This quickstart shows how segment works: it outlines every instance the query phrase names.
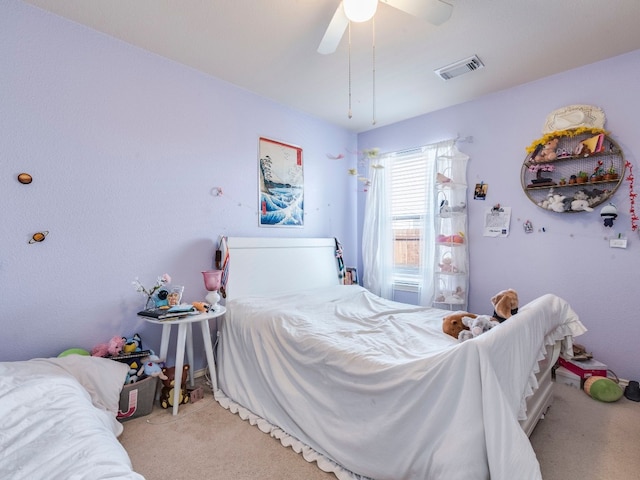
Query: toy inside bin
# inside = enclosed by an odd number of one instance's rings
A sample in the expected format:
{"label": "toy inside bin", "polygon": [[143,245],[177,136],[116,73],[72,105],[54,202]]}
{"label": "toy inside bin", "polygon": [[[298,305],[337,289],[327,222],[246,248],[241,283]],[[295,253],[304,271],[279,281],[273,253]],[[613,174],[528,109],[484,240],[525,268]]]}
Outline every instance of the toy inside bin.
{"label": "toy inside bin", "polygon": [[[117,420],[124,421],[150,414],[152,412],[157,383],[157,377],[153,376],[146,376],[134,382],[125,384],[120,394],[119,409],[117,416]],[[142,358],[151,354],[150,350],[145,350],[108,357],[113,360],[128,364],[135,367],[133,370],[139,370],[140,366],[131,362],[139,362]]]}

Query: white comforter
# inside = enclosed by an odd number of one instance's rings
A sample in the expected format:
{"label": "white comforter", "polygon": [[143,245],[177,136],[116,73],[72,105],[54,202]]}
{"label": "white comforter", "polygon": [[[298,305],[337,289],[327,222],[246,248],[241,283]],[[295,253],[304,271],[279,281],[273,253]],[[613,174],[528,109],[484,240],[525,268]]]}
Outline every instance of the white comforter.
{"label": "white comforter", "polygon": [[517,315],[474,340],[459,343],[442,332],[443,310],[405,305],[382,299],[357,286],[340,286],[275,297],[248,297],[230,301],[223,325],[219,357],[220,403],[243,407],[280,429],[292,445],[299,441],[355,475],[325,465],[324,458],[304,455],[341,478],[365,476],[379,480],[423,479],[464,479],[521,480],[541,478],[538,461],[517,419],[524,416],[525,399],[536,387],[534,374],[546,344],[586,330],[568,304],[557,296],[546,295],[522,307]]}
{"label": "white comforter", "polygon": [[117,439],[123,428],[116,418],[119,396],[127,371],[127,366],[109,359],[71,355],[69,357],[0,363],[0,478],[15,480],[81,480],[118,479],[145,480],[132,470],[128,455]]}

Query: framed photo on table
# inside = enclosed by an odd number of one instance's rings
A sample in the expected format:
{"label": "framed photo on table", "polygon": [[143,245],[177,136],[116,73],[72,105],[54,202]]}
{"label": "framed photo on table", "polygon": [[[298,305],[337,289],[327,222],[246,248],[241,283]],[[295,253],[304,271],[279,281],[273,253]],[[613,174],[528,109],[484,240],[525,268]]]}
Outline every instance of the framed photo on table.
{"label": "framed photo on table", "polygon": [[259,162],[258,166],[259,176],[259,225],[275,227],[302,227],[304,223],[304,184],[302,148],[263,137],[259,137]]}

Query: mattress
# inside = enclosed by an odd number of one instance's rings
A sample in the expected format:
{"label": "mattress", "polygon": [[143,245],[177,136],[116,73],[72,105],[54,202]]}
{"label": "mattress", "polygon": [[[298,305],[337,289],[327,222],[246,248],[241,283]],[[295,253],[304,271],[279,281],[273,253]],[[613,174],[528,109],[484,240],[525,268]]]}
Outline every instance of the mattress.
{"label": "mattress", "polygon": [[116,419],[119,395],[128,369],[126,365],[108,359],[70,355],[69,357],[0,363],[0,478],[16,480],[46,479],[51,480],[98,480],[103,479],[144,480],[142,476],[133,471],[129,457],[117,438],[124,428]]}

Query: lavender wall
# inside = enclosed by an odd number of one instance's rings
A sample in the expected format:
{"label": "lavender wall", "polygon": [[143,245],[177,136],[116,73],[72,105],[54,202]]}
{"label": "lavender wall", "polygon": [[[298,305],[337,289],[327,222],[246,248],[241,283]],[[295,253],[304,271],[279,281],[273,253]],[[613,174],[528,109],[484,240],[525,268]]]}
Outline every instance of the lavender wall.
{"label": "lavender wall", "polygon": [[[554,293],[569,301],[590,331],[579,340],[621,378],[640,379],[640,319],[638,309],[640,242],[637,232],[631,232],[629,186],[625,180],[613,198],[620,214],[613,229],[604,227],[599,215],[599,206],[593,213],[559,214],[546,211],[532,204],[520,186],[520,170],[526,154],[524,149],[542,135],[542,126],[548,113],[563,106],[574,104],[596,105],[603,109],[607,117],[606,127],[632,164],[639,165],[640,143],[638,114],[640,107],[636,78],[640,78],[640,50],[430,114],[360,134],[357,141],[360,149],[379,147],[383,152],[404,149],[458,136],[473,136],[473,143],[460,143],[459,148],[470,156],[468,178],[471,185],[483,181],[490,186],[486,201],[469,200],[470,282],[470,311],[490,314],[492,310],[489,300],[494,293],[505,288],[516,288],[520,295],[521,305],[546,292]],[[506,238],[489,238],[482,235],[482,215],[485,209],[497,203],[512,207],[511,234]],[[608,239],[619,233],[628,238],[627,250],[609,248]],[[533,223],[535,233],[524,234],[523,224],[527,219]],[[359,194],[359,216],[361,225],[364,194]],[[453,81],[471,81],[481,71]],[[640,165],[633,172],[640,176]]]}
{"label": "lavender wall", "polygon": [[[356,137],[343,130],[15,0],[5,0],[0,7],[0,102],[3,112],[0,116],[2,233],[0,237],[0,286],[5,300],[0,315],[3,343],[0,361],[52,355],[72,346],[88,348],[117,334],[140,332],[153,348],[159,346],[159,331],[135,317],[144,300],[130,285],[135,276],[147,285],[165,271],[186,288],[185,301],[200,299],[205,293],[199,272],[210,267],[216,238],[219,234],[265,236],[338,236],[343,242],[348,265],[356,262],[360,232],[353,220],[357,212],[361,226],[364,197],[345,170],[355,166]],[[548,213],[532,204],[520,189],[519,173],[527,145],[540,136],[544,119],[551,110],[574,103],[594,104],[606,110],[608,128],[634,165],[640,148],[637,114],[640,104],[634,79],[640,74],[639,51],[427,115],[359,135],[357,148],[379,147],[387,152],[471,134],[475,141],[460,148],[470,155],[469,181],[489,183],[487,202],[470,201],[471,311],[490,313],[489,297],[497,290],[516,287],[523,303],[550,291],[570,301],[590,331],[580,340],[622,378],[640,379],[640,323],[635,313],[640,244],[637,233],[630,232],[628,186],[626,181],[613,199],[621,213],[613,232],[603,227],[597,212],[566,215]],[[257,227],[257,138],[264,135],[304,147],[306,216],[304,229],[267,229]],[[482,236],[481,212],[494,202],[513,207],[512,232],[508,238],[493,239]],[[629,237],[628,250],[609,249],[606,238],[619,232]],[[44,243],[28,245],[30,236],[41,229],[51,231]],[[22,170],[32,174],[35,182],[25,187],[15,180]],[[536,232],[525,236],[521,223],[531,219]],[[346,153],[344,160],[329,160],[326,154]],[[213,187],[223,187],[223,197],[212,196]]]}
{"label": "lavender wall", "polygon": [[[199,271],[211,268],[216,239],[220,235],[273,236],[337,236],[342,240],[348,265],[354,263],[357,255],[355,216],[356,184],[346,171],[355,165],[356,135],[275,103],[226,83],[15,0],[7,0],[0,5],[0,117],[2,234],[0,238],[0,287],[3,299],[0,320],[3,338],[0,361],[55,355],[70,347],[90,348],[114,336],[140,332],[151,348],[159,349],[160,328],[140,321],[135,314],[144,304],[143,297],[135,292],[130,282],[137,276],[145,286],[167,271],[177,284],[185,286],[184,301],[201,300],[206,293]],[[305,227],[290,229],[258,227],[257,194],[257,148],[260,135],[296,144],[304,149],[305,195]],[[28,244],[33,232],[50,231],[44,243]],[[15,179],[19,172],[29,172],[35,181],[23,186]],[[345,160],[329,160],[327,154],[347,153]],[[214,187],[223,187],[223,197],[211,195]],[[197,367],[204,365],[200,354]]]}

